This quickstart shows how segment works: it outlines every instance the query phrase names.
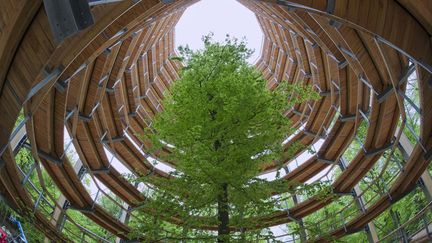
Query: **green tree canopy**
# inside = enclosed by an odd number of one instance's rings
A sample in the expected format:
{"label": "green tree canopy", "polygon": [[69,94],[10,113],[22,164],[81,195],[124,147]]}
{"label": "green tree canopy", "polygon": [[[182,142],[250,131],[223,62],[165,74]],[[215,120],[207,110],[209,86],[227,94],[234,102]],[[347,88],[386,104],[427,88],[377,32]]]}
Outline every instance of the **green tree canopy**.
{"label": "green tree canopy", "polygon": [[[264,234],[262,230],[254,230],[259,224],[256,219],[275,210],[275,200],[271,197],[274,192],[286,190],[287,185],[281,180],[270,182],[257,178],[263,165],[272,161],[279,161],[282,155],[287,156],[282,143],[293,131],[288,120],[284,115],[294,104],[318,97],[311,87],[280,82],[275,90],[268,90],[267,82],[257,70],[245,61],[252,53],[246,46],[245,42],[227,37],[224,43],[213,42],[208,36],[203,38],[204,50],[193,51],[188,48],[179,48],[181,56],[175,58],[185,63],[179,80],[175,81],[163,102],[164,110],[155,117],[151,127],[145,132],[149,136],[142,138],[152,141],[153,148],[151,152],[155,153],[168,145],[170,153],[158,153],[162,161],[169,161],[176,164],[176,170],[169,179],[145,176],[140,179],[153,187],[148,196],[150,200],[146,201],[141,210],[145,223],[138,224],[138,233],[150,239],[159,239],[163,237],[174,239],[180,235],[189,236],[194,234],[192,229],[208,226],[218,230],[217,240],[221,242]],[[170,218],[172,223],[175,219],[181,221],[182,229],[164,221]],[[213,234],[206,235],[211,239]]]}

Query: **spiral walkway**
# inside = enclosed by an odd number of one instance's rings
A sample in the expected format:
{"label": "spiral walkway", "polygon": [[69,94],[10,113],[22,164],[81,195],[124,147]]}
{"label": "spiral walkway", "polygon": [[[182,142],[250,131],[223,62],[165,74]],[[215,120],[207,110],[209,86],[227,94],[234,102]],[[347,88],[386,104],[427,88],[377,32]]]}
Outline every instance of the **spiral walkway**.
{"label": "spiral walkway", "polygon": [[[177,0],[171,3],[155,0],[127,0],[93,6],[94,25],[60,43],[54,41],[41,0],[22,0],[0,2],[0,196],[10,206],[25,215],[34,215],[35,225],[54,242],[70,241],[59,228],[60,214],[67,214],[67,210],[77,210],[120,239],[127,240],[130,230],[125,217],[147,199],[140,188],[129,182],[111,162],[111,154],[133,173],[167,177],[167,171],[153,165],[146,151],[147,144],[138,138],[157,112],[162,111],[163,94],[177,78],[182,64],[169,58],[174,55],[174,27],[186,8],[198,0]],[[296,157],[285,157],[286,180],[304,183],[321,176],[325,172],[338,168],[342,171],[332,183],[333,195],[325,199],[311,197],[300,201],[288,209],[275,210],[273,214],[258,220],[261,228],[300,221],[305,217],[328,205],[338,197],[352,195],[352,204],[362,200],[361,209],[354,215],[343,218],[338,226],[328,234],[336,238],[363,230],[380,214],[411,191],[427,169],[432,157],[432,15],[432,5],[429,1],[389,0],[290,0],[238,0],[255,14],[265,35],[262,54],[255,67],[262,72],[271,90],[280,82],[311,84],[320,93],[321,99],[298,104],[286,114],[298,131],[286,144],[287,148],[296,141],[308,148],[321,144],[309,158],[299,164],[294,163],[307,149],[296,151]],[[408,135],[411,139],[412,149],[388,186],[388,192],[366,201],[357,185],[386,153],[393,153]],[[44,192],[37,198],[31,197],[26,182],[26,173],[21,173],[14,156],[20,149],[30,149],[35,160],[42,165],[62,194],[63,201]],[[81,180],[84,173],[107,189],[99,191],[103,194],[113,193],[122,200],[118,205],[123,217],[116,217],[103,208],[86,189]],[[344,153],[355,142],[361,146],[351,159],[345,159]],[[278,166],[274,163],[269,163],[261,169],[263,174],[273,172]],[[68,153],[73,148],[79,156],[79,162],[72,161]],[[52,212],[44,212],[38,205],[44,202],[51,205]],[[417,127],[413,127],[410,113],[419,116]],[[407,91],[407,86],[416,86],[417,98]],[[21,111],[25,120],[19,125],[15,125]],[[361,128],[366,129],[365,137],[359,137],[357,131]],[[321,242],[328,238],[315,238],[307,240]],[[410,75],[417,75],[414,83],[409,81]],[[91,232],[80,228],[83,233],[92,236]],[[181,224],[181,218],[172,220]],[[205,229],[215,229],[212,224]]]}

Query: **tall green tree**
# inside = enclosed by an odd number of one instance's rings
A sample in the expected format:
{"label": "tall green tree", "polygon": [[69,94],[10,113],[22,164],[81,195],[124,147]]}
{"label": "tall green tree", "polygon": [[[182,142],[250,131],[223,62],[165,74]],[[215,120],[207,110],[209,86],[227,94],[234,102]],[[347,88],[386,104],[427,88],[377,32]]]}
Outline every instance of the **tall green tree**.
{"label": "tall green tree", "polygon": [[[176,171],[168,178],[144,176],[140,179],[150,185],[148,196],[149,200],[144,203],[141,210],[145,223],[138,224],[138,233],[152,240],[161,238],[174,239],[180,235],[187,238],[191,235],[198,237],[193,229],[206,228],[217,230],[217,242],[227,242],[233,239],[244,240],[248,237],[265,234],[262,230],[252,230],[259,227],[259,219],[274,210],[277,199],[271,196],[276,192],[287,191],[287,184],[281,180],[270,182],[257,178],[263,165],[290,155],[281,143],[293,132],[288,119],[284,115],[294,104],[318,97],[311,87],[300,85],[290,85],[282,81],[274,91],[267,88],[267,82],[257,70],[245,61],[252,53],[246,46],[245,42],[229,37],[222,43],[214,42],[208,36],[203,38],[204,50],[193,51],[188,48],[180,48],[180,57],[175,57],[185,64],[178,80],[174,82],[163,102],[164,111],[156,115],[151,127],[146,132],[149,136],[142,138],[151,141],[152,145],[151,153],[158,153],[160,160],[169,161],[176,164]],[[170,153],[159,153],[163,147],[169,147]],[[201,234],[201,240],[213,238],[211,233],[205,237]],[[181,229],[174,224],[181,224]]]}

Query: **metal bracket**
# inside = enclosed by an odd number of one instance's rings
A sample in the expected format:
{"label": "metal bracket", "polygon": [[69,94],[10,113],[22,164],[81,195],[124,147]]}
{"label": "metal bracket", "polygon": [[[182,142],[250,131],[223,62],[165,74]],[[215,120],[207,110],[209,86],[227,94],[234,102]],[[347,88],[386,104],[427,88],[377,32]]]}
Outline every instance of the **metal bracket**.
{"label": "metal bracket", "polygon": [[422,112],[421,108],[418,107],[402,90],[398,90],[398,92],[404,99],[405,100],[415,109],[417,113],[422,114]]}
{"label": "metal bracket", "polygon": [[[112,142],[121,142],[125,140],[125,137],[122,135],[118,136],[115,136],[111,138]],[[105,137],[104,136],[101,142],[106,144],[107,143],[110,141]]]}
{"label": "metal bracket", "polygon": [[318,154],[317,156],[317,160],[323,163],[331,165],[336,161],[333,160],[326,159],[322,157],[320,157],[322,156]]}
{"label": "metal bracket", "polygon": [[312,76],[313,75],[309,72],[304,71],[306,70],[301,69],[301,71],[305,77],[306,78],[311,78]]}
{"label": "metal bracket", "polygon": [[69,209],[79,211],[79,212],[93,214],[95,212],[94,208],[89,207],[81,208],[76,207],[71,205],[70,207],[69,205]]}
{"label": "metal bracket", "polygon": [[331,96],[331,91],[321,91],[320,90],[319,95],[324,97]]}
{"label": "metal bracket", "polygon": [[319,135],[316,133],[312,132],[308,130],[305,129],[303,130],[304,134],[305,134],[309,136],[316,137],[318,135],[318,137],[322,139],[326,139],[326,136],[319,134]]}
{"label": "metal bracket", "polygon": [[122,135],[118,136],[112,137],[112,141],[115,142],[120,142],[125,140],[125,137]]}
{"label": "metal bracket", "polygon": [[103,167],[98,169],[92,170],[92,173],[96,174],[100,174],[109,173],[110,171],[110,167]]}
{"label": "metal bracket", "polygon": [[54,86],[56,89],[57,90],[62,93],[64,93],[66,90],[68,86],[68,84],[67,80],[58,80],[54,85]]}
{"label": "metal bracket", "polygon": [[347,60],[342,60],[344,61],[339,61],[338,66],[339,69],[341,69],[345,68],[348,64]]}
{"label": "metal bracket", "polygon": [[339,29],[342,25],[342,23],[334,19],[330,19],[329,21],[329,25],[334,28],[337,29]]}
{"label": "metal bracket", "polygon": [[78,177],[81,181],[87,171],[87,168],[83,166],[81,166],[77,174]]}
{"label": "metal bracket", "polygon": [[339,117],[340,121],[344,122],[353,121],[356,119],[356,115],[355,114],[351,115],[350,114],[346,115],[342,115]]}
{"label": "metal bracket", "polygon": [[364,149],[365,155],[366,157],[370,157],[376,155],[385,151],[393,146],[393,142],[391,142],[387,144],[380,148],[377,148],[369,151],[365,150]]}
{"label": "metal bracket", "polygon": [[333,14],[335,9],[335,0],[327,0],[326,12],[329,14]]}
{"label": "metal bracket", "polygon": [[389,87],[386,87],[382,93],[378,95],[377,94],[377,99],[379,103],[381,103],[390,95],[392,90],[393,90],[393,87],[391,86],[387,86]]}
{"label": "metal bracket", "polygon": [[367,79],[364,74],[360,74],[358,78],[359,78],[360,82],[361,81],[367,86],[377,95],[379,95],[379,93],[374,89],[372,85]]}
{"label": "metal bracket", "polygon": [[80,113],[78,116],[80,120],[83,120],[85,122],[90,122],[92,118],[91,116],[87,116],[83,114]]}
{"label": "metal bracket", "polygon": [[97,109],[100,105],[100,102],[98,102],[93,108],[91,112],[89,113],[91,114],[85,115],[81,113],[78,115],[79,119],[84,121],[85,122],[90,122],[93,116],[93,115]]}
{"label": "metal bracket", "polygon": [[366,120],[369,125],[370,123],[370,119],[369,121],[368,114],[369,116],[368,112],[363,112],[361,108],[358,109],[358,110],[361,116]]}
{"label": "metal bracket", "polygon": [[355,54],[349,50],[344,47],[340,45],[338,45],[338,47],[341,51],[342,52],[351,58],[355,60],[358,60]]}
{"label": "metal bracket", "polygon": [[331,80],[331,82],[339,92],[340,88],[338,84],[337,84],[335,80]]}
{"label": "metal bracket", "polygon": [[108,74],[104,76],[99,80],[97,87],[98,85],[98,88],[103,88],[105,81],[108,80],[109,76],[109,74]]}
{"label": "metal bracket", "polygon": [[[37,152],[40,157],[51,162],[52,162],[57,165],[62,165],[63,163],[63,161],[59,158],[55,157],[52,155],[42,150],[38,149]],[[25,142],[23,146],[28,149],[31,150],[31,145]]]}
{"label": "metal bracket", "polygon": [[345,192],[341,192],[335,191],[334,187],[333,190],[333,194],[340,196],[355,196],[355,192],[354,194],[353,191]]}
{"label": "metal bracket", "polygon": [[[301,114],[303,113],[297,110],[293,109],[292,112],[297,115],[299,116],[303,115]],[[305,118],[306,117],[310,116],[308,114],[304,114]]]}
{"label": "metal bracket", "polygon": [[110,93],[114,93],[114,89],[109,87],[107,87],[105,88],[106,92],[112,94]]}
{"label": "metal bracket", "polygon": [[59,76],[63,69],[63,66],[60,66],[51,71],[46,68],[45,69],[44,71],[46,75],[44,79],[42,80],[33,87],[28,94],[24,102],[24,103],[31,99],[31,98],[53,79]]}
{"label": "metal bracket", "polygon": [[67,111],[67,113],[65,117],[65,123],[69,120],[78,109],[78,107],[74,107],[71,111]]}
{"label": "metal bracket", "polygon": [[290,219],[290,220],[295,222],[299,222],[300,220],[290,214],[290,210],[288,209],[286,209],[287,214],[287,218]]}
{"label": "metal bracket", "polygon": [[43,0],[44,4],[45,11],[48,17],[48,21],[50,25],[54,37],[57,42],[62,42],[66,38],[73,35],[86,28],[94,24],[94,20],[91,12],[89,4],[87,0]]}
{"label": "metal bracket", "polygon": [[415,71],[415,64],[411,63],[406,69],[404,73],[403,73],[399,79],[398,86],[400,86],[405,82],[407,81],[409,76]]}
{"label": "metal bracket", "polygon": [[60,159],[55,157],[50,154],[38,149],[38,155],[43,158],[56,164],[56,165],[60,165],[64,162]]}

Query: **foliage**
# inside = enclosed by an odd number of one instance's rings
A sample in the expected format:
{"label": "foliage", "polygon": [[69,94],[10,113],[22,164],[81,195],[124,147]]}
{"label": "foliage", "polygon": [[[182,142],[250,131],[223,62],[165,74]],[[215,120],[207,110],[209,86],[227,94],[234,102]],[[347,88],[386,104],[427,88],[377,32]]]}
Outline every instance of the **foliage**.
{"label": "foliage", "polygon": [[[416,187],[414,190],[394,204],[374,220],[377,231],[380,237],[384,237],[400,226],[403,223],[412,218],[422,209],[426,206],[428,200],[420,187]],[[394,175],[398,172],[405,162],[401,151],[396,150],[389,162],[388,166],[385,171],[381,174],[378,173],[377,168],[383,163],[380,159],[377,164],[365,177],[365,181],[361,182],[360,185],[363,189],[370,185],[372,187],[365,196],[367,198],[371,198],[375,195],[385,195],[388,189],[388,185],[394,180]],[[432,218],[432,213],[429,209],[423,219],[415,221],[407,225],[401,232],[403,231],[408,235],[412,234],[424,227],[424,223],[423,220],[430,221]],[[397,236],[401,235],[399,231],[396,235]],[[383,159],[389,156],[387,153]],[[396,240],[390,237],[390,241]]]}
{"label": "foliage", "polygon": [[[105,239],[112,240],[116,239],[112,234],[105,229],[98,225],[90,219],[78,211],[68,210],[68,219],[65,223],[63,232],[72,239],[82,238],[82,231],[75,225],[76,224],[88,230],[94,234]],[[87,235],[85,238],[85,242],[100,242],[100,240],[95,239],[95,237]],[[70,220],[71,220],[75,223],[74,225]],[[102,206],[105,207],[105,205]]]}
{"label": "foliage", "polygon": [[14,129],[23,121],[25,117],[24,116],[24,110],[22,109],[19,114],[17,120],[16,120],[14,125]]}
{"label": "foliage", "polygon": [[[212,42],[210,35],[203,38],[205,49],[198,51],[193,51],[187,48],[180,48],[181,57],[177,58],[186,64],[181,73],[181,78],[173,84],[163,103],[164,110],[155,117],[151,127],[144,132],[149,135],[142,139],[151,141],[153,147],[149,153],[158,154],[161,160],[175,162],[177,169],[167,178],[144,176],[140,180],[153,187],[149,196],[151,200],[146,201],[141,210],[143,220],[138,223],[136,235],[153,239],[178,239],[186,237],[216,237],[208,232],[191,229],[209,227],[219,228],[219,234],[224,224],[243,233],[232,233],[230,239],[237,240],[254,239],[258,236],[269,237],[268,232],[253,229],[260,227],[259,220],[274,211],[278,198],[271,196],[275,193],[285,192],[293,185],[281,180],[270,182],[256,178],[262,166],[270,161],[279,161],[282,156],[288,156],[282,145],[282,141],[293,132],[289,121],[284,115],[294,104],[319,97],[309,86],[291,85],[283,82],[273,91],[268,90],[262,75],[245,61],[252,52],[246,48],[245,43],[229,37],[222,43]],[[171,153],[159,153],[168,143]],[[182,227],[175,227],[176,222]]]}
{"label": "foliage", "polygon": [[[37,165],[35,165],[34,159],[32,155],[30,150],[25,148],[21,148],[15,156],[15,160],[19,166],[23,171],[26,175],[30,173],[28,180],[25,185],[28,191],[35,202],[39,196],[40,192],[44,191],[44,198],[54,205],[54,201],[60,196],[60,192],[46,170],[40,167],[40,175],[46,189],[45,192],[43,187],[42,187],[38,173]],[[47,216],[49,216],[52,209],[50,208],[45,200],[41,200],[39,207],[43,213]],[[53,196],[52,200],[49,195]]]}
{"label": "foliage", "polygon": [[[413,191],[395,203],[373,220],[376,230],[380,239],[391,234],[384,242],[389,242],[402,241],[402,234],[409,236],[424,228],[425,222],[431,222],[432,218],[432,210],[427,210],[425,214],[418,219],[411,222],[403,227],[399,228],[402,224],[415,217],[422,209],[426,207],[428,200],[420,187],[416,187]],[[383,154],[365,176],[359,183],[360,191],[363,191],[362,198],[367,207],[373,204],[382,196],[386,195],[389,189],[389,185],[393,184],[395,179],[405,162],[402,152],[397,148],[392,155],[388,151]],[[354,197],[344,197],[336,198],[334,202],[328,205],[324,208],[304,218],[303,217],[304,228],[307,232],[308,238],[322,237],[332,230],[342,227],[342,224],[361,214],[361,211],[353,201]],[[367,242],[367,237],[365,231],[360,232],[348,235],[339,239],[327,238],[331,241],[336,242]],[[357,142],[357,146],[349,146],[343,157],[352,159],[360,149]],[[358,130],[359,141],[363,141],[366,135],[367,127],[362,122]],[[290,232],[296,233],[300,232],[300,226],[296,224],[289,224],[288,227]],[[340,170],[336,170],[332,177],[338,177],[341,172]],[[338,212],[343,212],[343,218]]]}
{"label": "foliage", "polygon": [[97,202],[101,205],[103,205],[104,209],[110,214],[114,216],[116,218],[120,218],[122,211],[121,207],[118,205],[122,205],[122,200],[112,192],[109,192],[108,195],[100,195],[98,200]]}
{"label": "foliage", "polygon": [[28,242],[44,242],[44,238],[45,238],[44,234],[35,227],[31,221],[27,219],[21,218],[21,222],[24,233],[26,238]]}
{"label": "foliage", "polygon": [[[28,179],[25,185],[34,202],[38,199],[40,191],[43,191],[43,187],[39,178],[37,170],[34,166],[35,162],[30,150],[26,148],[21,148],[15,156],[15,160],[26,176],[28,173],[29,175]],[[96,224],[80,212],[72,210],[68,210],[67,213],[70,218],[66,222],[64,228],[63,233],[73,239],[78,239],[82,237],[82,233],[76,225],[72,224],[70,220],[72,220],[77,224],[89,230],[100,237],[113,240],[115,237],[105,229]],[[47,200],[40,200],[37,209],[49,219],[51,217],[53,209],[50,205],[54,205],[60,194],[60,192],[51,178],[43,167],[40,167],[40,172],[41,178],[45,185],[46,190],[43,197]],[[32,225],[35,223],[32,217],[21,216],[11,210],[5,204],[0,204],[0,210],[3,212],[9,211],[8,212],[18,218],[21,222],[26,236],[29,242],[44,242],[44,234]],[[98,203],[115,217],[119,217],[121,212],[120,207],[105,195],[100,195]],[[97,242],[99,241],[88,235],[84,238],[86,242]],[[110,197],[114,198],[115,201],[119,203],[120,199],[110,192]],[[89,185],[89,179],[85,177],[84,184]],[[71,157],[71,154],[67,153],[68,157]],[[54,200],[51,199],[48,195],[52,196]]]}

